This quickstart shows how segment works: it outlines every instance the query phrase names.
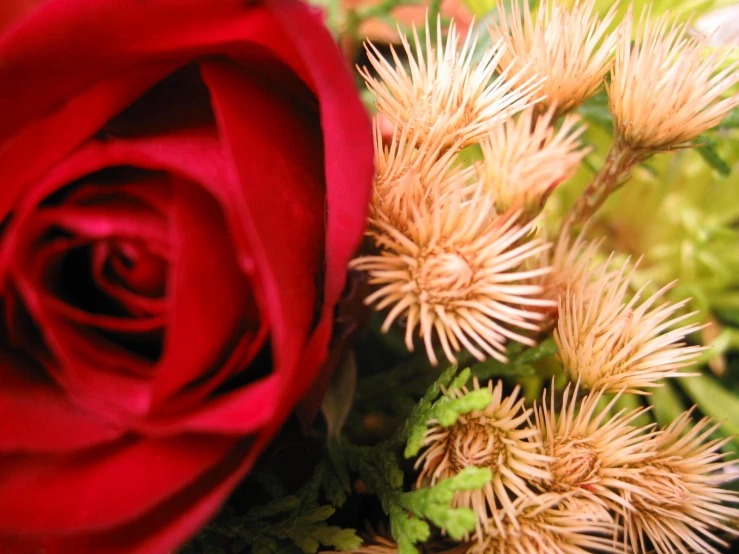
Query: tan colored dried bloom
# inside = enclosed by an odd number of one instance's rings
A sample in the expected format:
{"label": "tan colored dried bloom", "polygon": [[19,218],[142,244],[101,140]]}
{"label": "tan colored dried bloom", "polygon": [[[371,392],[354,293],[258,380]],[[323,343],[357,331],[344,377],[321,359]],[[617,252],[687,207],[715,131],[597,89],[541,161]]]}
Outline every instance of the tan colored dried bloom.
{"label": "tan colored dried bloom", "polygon": [[634,421],[646,412],[649,408],[638,408],[630,411],[623,409],[612,415],[611,411],[620,396],[616,396],[602,408],[597,409],[604,395],[602,390],[592,392],[577,403],[578,387],[569,384],[563,393],[561,407],[557,415],[553,393],[548,404],[545,391],[541,405],[535,412],[536,427],[540,430],[545,453],[553,459],[550,467],[553,478],[536,482],[536,486],[543,491],[571,493],[564,502],[571,509],[583,509],[583,504],[595,513],[612,511],[618,513],[630,510],[630,506],[619,493],[633,488],[626,479],[634,474],[633,464],[643,461],[649,456],[647,449],[650,438],[651,425],[646,427],[634,427]]}
{"label": "tan colored dried bloom", "polygon": [[481,361],[488,355],[505,362],[505,343],[508,338],[533,346],[534,341],[511,327],[537,332],[544,315],[530,308],[551,306],[553,302],[539,299],[542,287],[526,283],[550,269],[519,270],[524,261],[550,246],[540,239],[531,237],[535,222],[520,224],[520,211],[496,216],[489,196],[479,184],[471,191],[461,183],[443,197],[436,186],[429,208],[425,205],[416,206],[408,222],[408,232],[402,233],[387,219],[372,219],[370,223],[380,255],[359,257],[352,262],[353,267],[368,273],[370,284],[380,287],[364,301],[380,310],[392,306],[382,327],[385,332],[401,315],[405,321],[405,344],[412,352],[414,331],[418,326],[428,357],[434,365],[439,364],[434,349],[434,334],[451,363],[457,362],[454,353],[464,348]]}
{"label": "tan colored dried bloom", "polygon": [[604,263],[592,282],[583,281],[571,288],[559,302],[558,324],[554,334],[563,368],[573,381],[579,381],[585,389],[601,389],[607,392],[619,392],[625,388],[630,393],[649,394],[642,389],[657,387],[663,378],[685,376],[678,369],[693,364],[704,347],[686,345],[682,342],[686,335],[705,327],[699,324],[677,325],[697,312],[672,317],[689,299],[673,304],[666,302],[656,305],[660,299],[676,282],[666,285],[638,305],[646,286],[637,291],[629,301],[625,301],[633,270],[627,273],[628,264],[624,263],[619,270],[608,270],[608,263]]}
{"label": "tan colored dried bloom", "polygon": [[595,517],[589,512],[570,508],[562,504],[563,496],[555,492],[531,497],[522,497],[515,502],[513,510],[504,512],[500,527],[490,531],[483,542],[474,545],[468,550],[468,554],[590,554],[594,552],[606,552],[616,554],[623,554],[627,551],[620,545],[614,545],[613,539],[608,536],[613,534],[614,528],[612,521]]}
{"label": "tan colored dried bloom", "polygon": [[721,423],[716,424],[708,417],[691,426],[691,411],[684,413],[658,434],[651,457],[636,465],[639,471],[630,482],[632,489],[622,491],[625,500],[635,507],[623,520],[625,544],[630,544],[634,550],[647,552],[647,539],[657,554],[672,554],[676,552],[699,552],[703,554],[721,554],[714,544],[727,547],[727,543],[718,536],[718,532],[738,536],[739,509],[728,505],[739,503],[739,492],[721,489],[720,485],[737,477],[722,470],[737,466],[739,459],[725,461],[720,448],[732,439],[728,438],[709,440]]}
{"label": "tan colored dried bloom", "polygon": [[[535,283],[543,287],[542,298],[553,301],[556,305],[543,311],[547,314],[547,320],[543,327],[548,330],[556,323],[559,300],[564,298],[569,289],[574,289],[582,282],[592,282],[595,276],[593,271],[603,239],[591,241],[585,239],[586,225],[573,241],[568,226],[562,228],[555,243],[554,248],[543,252],[535,259],[530,264],[532,268],[551,267],[551,271],[536,278]],[[585,287],[585,293],[592,292],[590,287]]]}
{"label": "tan colored dried bloom", "polygon": [[[514,510],[512,499],[533,495],[528,485],[529,479],[547,479],[551,477],[546,468],[551,460],[543,455],[538,430],[528,425],[528,420],[532,410],[524,408],[524,398],[518,398],[519,390],[518,386],[510,396],[503,396],[503,384],[500,380],[495,386],[489,381],[488,387],[492,394],[492,401],[485,410],[462,415],[454,425],[445,428],[433,420],[424,438],[425,450],[418,459],[416,466],[421,468],[417,484],[422,487],[456,475],[464,469],[473,466],[491,469],[493,480],[480,490],[456,492],[453,506],[469,507],[478,514],[478,539],[492,528],[501,524],[502,510]],[[448,392],[456,397],[465,396],[469,391],[465,388]],[[479,390],[479,384],[475,378],[474,389]]]}
{"label": "tan colored dried bloom", "polygon": [[637,28],[635,44],[631,42],[633,20],[629,14],[625,21],[626,27],[617,49],[608,92],[611,111],[619,141],[636,151],[654,152],[682,147],[706,130],[718,124],[731,109],[739,105],[739,94],[720,99],[730,88],[739,82],[739,61],[719,70],[731,54],[730,49],[719,49],[706,53],[708,46],[704,39],[688,36],[688,23],[670,22],[667,16],[652,20],[648,9],[642,16]]}
{"label": "tan colored dried bloom", "polygon": [[[526,0],[512,2],[509,18],[501,15],[499,22],[494,20],[488,24],[488,29],[494,41],[502,39],[507,47],[500,61],[500,66],[531,80],[538,75],[547,77],[540,92],[547,97],[538,105],[542,111],[556,104],[556,114],[560,115],[576,108],[597,92],[611,66],[612,54],[618,39],[618,33],[609,33],[608,29],[616,14],[616,5],[600,21],[594,9],[595,0],[578,0],[571,9],[561,5],[555,0],[542,0],[535,19]],[[498,14],[506,14],[506,8],[503,0],[498,0]]]}
{"label": "tan colored dried bloom", "polygon": [[401,33],[401,39],[407,61],[407,69],[397,52],[392,49],[392,61],[386,59],[372,43],[366,43],[367,56],[377,76],[365,68],[359,70],[375,97],[378,111],[383,114],[397,127],[410,126],[417,133],[416,137],[422,141],[436,135],[443,139],[447,147],[474,143],[484,134],[487,127],[503,121],[535,101],[534,95],[540,87],[540,77],[524,78],[510,70],[503,70],[501,76],[496,76],[499,61],[504,54],[500,43],[490,47],[479,62],[472,62],[478,36],[469,32],[462,46],[458,44],[457,30],[453,20],[444,40],[440,20],[437,23],[437,40],[435,46],[431,41],[431,33],[427,22],[425,31],[426,41],[422,42],[414,26],[414,45]]}
{"label": "tan colored dried bloom", "polygon": [[[455,149],[445,149],[444,145],[445,139],[436,137],[424,142],[417,147],[419,132],[408,125],[394,131],[389,144],[385,144],[380,127],[379,119],[375,117],[373,130],[375,142],[375,176],[370,216],[374,219],[385,219],[396,229],[402,232],[407,231],[414,215],[422,205],[429,209],[434,198],[446,196],[449,191],[471,182],[474,175],[474,169],[455,167]],[[432,195],[431,191],[438,191],[438,195]]]}
{"label": "tan colored dried bloom", "polygon": [[502,125],[491,128],[480,144],[484,160],[479,166],[480,177],[494,194],[496,210],[502,212],[515,206],[530,214],[538,214],[551,193],[559,184],[573,175],[589,149],[580,149],[579,137],[585,130],[585,126],[579,124],[579,115],[567,116],[558,130],[553,127],[554,109],[538,116],[536,107],[529,107],[515,119],[511,118]]}

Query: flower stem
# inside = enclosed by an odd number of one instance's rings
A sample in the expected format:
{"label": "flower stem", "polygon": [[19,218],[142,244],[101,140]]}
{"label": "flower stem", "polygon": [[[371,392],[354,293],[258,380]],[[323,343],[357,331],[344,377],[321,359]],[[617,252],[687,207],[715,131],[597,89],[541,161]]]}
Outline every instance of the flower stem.
{"label": "flower stem", "polygon": [[648,155],[638,152],[616,139],[610,147],[603,165],[580,197],[573,206],[567,216],[565,226],[580,225],[589,219],[602,205],[611,194],[620,188],[629,177],[634,166],[646,159]]}

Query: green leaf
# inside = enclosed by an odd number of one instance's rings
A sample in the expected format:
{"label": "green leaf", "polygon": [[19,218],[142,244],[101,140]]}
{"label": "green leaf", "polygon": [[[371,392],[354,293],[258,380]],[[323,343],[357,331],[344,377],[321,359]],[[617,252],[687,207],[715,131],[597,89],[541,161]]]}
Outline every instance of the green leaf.
{"label": "green leaf", "polygon": [[723,176],[728,176],[731,172],[731,168],[729,164],[722,159],[715,149],[713,144],[707,143],[697,147],[698,152],[706,163],[713,169]]}
{"label": "green leaf", "polygon": [[670,381],[666,380],[664,386],[653,389],[652,394],[647,399],[653,407],[652,413],[660,426],[666,426],[685,411],[686,407],[683,404],[673,385]]}
{"label": "green leaf", "polygon": [[739,396],[723,387],[719,381],[706,375],[699,376],[681,379],[681,386],[694,401],[699,404],[701,410],[704,414],[715,417],[722,422],[721,431],[727,436],[739,435]]}

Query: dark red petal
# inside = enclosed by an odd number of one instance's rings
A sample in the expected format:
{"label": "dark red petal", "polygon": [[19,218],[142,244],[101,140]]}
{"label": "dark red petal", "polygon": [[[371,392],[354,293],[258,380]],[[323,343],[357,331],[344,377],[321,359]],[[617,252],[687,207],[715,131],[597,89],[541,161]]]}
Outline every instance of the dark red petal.
{"label": "dark red petal", "polygon": [[[4,144],[0,137],[0,182],[4,183],[0,190],[0,220],[8,213],[17,198],[33,180],[37,179],[46,171],[101,128],[106,121],[133,101],[157,81],[173,70],[175,66],[167,64],[144,67],[133,72],[127,71],[117,78],[100,83],[78,97],[68,101],[56,112],[39,121],[33,122],[18,130],[12,140]],[[14,112],[12,104],[0,104],[0,120],[7,118]],[[0,53],[0,73],[2,73],[2,57]],[[43,91],[47,88],[44,84],[38,83]]]}
{"label": "dark red petal", "polygon": [[20,456],[0,458],[0,532],[26,533],[91,531],[104,529],[134,520],[186,487],[219,463],[234,445],[233,438],[190,435],[160,440],[135,438],[74,454],[55,456]]}
{"label": "dark red petal", "polygon": [[271,13],[262,7],[244,0],[147,0],[145,9],[130,0],[49,0],[0,37],[0,81],[4,85],[0,90],[0,109],[5,110],[0,118],[0,141],[30,121],[45,116],[98,83],[133,66],[154,64],[160,61],[185,63],[209,54],[232,54],[240,51],[245,44],[257,44],[266,46],[298,71],[303,71],[290,41],[275,23]]}
{"label": "dark red petal", "polygon": [[42,551],[51,554],[152,554],[172,552],[199,529],[206,521],[214,515],[229,493],[251,468],[257,456],[263,449],[268,439],[268,434],[238,442],[219,463],[191,484],[136,520],[106,531],[82,533],[65,537],[34,535],[4,537],[0,532],[0,551],[6,554],[37,554]]}
{"label": "dark red petal", "polygon": [[[216,370],[224,363],[249,323],[245,320],[251,285],[245,273],[240,269],[239,258],[245,254],[237,252],[228,230],[224,212],[213,197],[202,187],[185,180],[180,180],[173,185],[173,203],[170,226],[173,234],[173,255],[168,292],[171,304],[163,355],[155,376],[153,392],[155,402],[160,401],[189,383],[196,381]],[[271,398],[264,398],[263,402],[271,402]]]}
{"label": "dark red petal", "polygon": [[[333,306],[338,302],[345,283],[347,264],[360,244],[365,227],[373,172],[373,153],[372,134],[369,119],[358,97],[353,81],[344,66],[344,60],[320,20],[320,12],[303,4],[286,0],[266,0],[265,3],[295,45],[308,71],[320,104],[325,156],[327,218],[326,223],[326,258],[323,318],[331,318]],[[301,365],[297,374],[291,377],[291,387],[286,393],[301,396],[315,376]],[[328,345],[317,344],[319,351]]]}
{"label": "dark red petal", "polygon": [[[211,92],[222,139],[236,170],[238,186],[232,190],[233,216],[240,223],[250,245],[258,274],[262,281],[265,304],[271,326],[276,372],[286,375],[292,374],[299,363],[316,310],[317,288],[323,273],[324,221],[324,200],[321,137],[320,129],[304,106],[291,102],[289,90],[282,92],[254,82],[243,69],[232,63],[203,62],[202,68],[203,77]],[[284,388],[292,387],[290,380],[284,380]]]}
{"label": "dark red petal", "polygon": [[21,354],[14,352],[4,343],[0,349],[0,432],[0,452],[5,453],[21,451],[46,452],[61,452],[88,447],[111,441],[120,437],[124,431],[120,427],[78,407],[56,385],[43,375],[42,370]]}
{"label": "dark red petal", "polygon": [[135,427],[146,435],[165,436],[179,432],[211,432],[220,434],[241,435],[254,432],[272,421],[276,410],[275,400],[279,397],[280,382],[275,374],[226,394],[205,400],[202,404],[184,414],[169,418],[150,418]]}

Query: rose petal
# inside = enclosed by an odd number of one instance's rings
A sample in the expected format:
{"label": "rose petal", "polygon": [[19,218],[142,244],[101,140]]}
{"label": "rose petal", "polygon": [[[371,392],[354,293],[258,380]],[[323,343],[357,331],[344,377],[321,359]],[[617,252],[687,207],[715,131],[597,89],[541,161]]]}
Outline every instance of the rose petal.
{"label": "rose petal", "polygon": [[315,314],[317,297],[317,276],[322,275],[324,200],[320,131],[307,107],[292,103],[285,93],[269,88],[266,83],[256,84],[237,65],[230,63],[203,62],[202,75],[210,89],[224,144],[228,147],[240,185],[232,190],[234,202],[232,214],[241,224],[250,244],[258,273],[262,279],[266,308],[271,326],[276,372],[291,374],[298,363]]}
{"label": "rose petal", "polygon": [[234,445],[234,439],[191,435],[168,439],[132,439],[75,454],[52,456],[38,456],[24,455],[0,459],[0,530],[22,533],[91,531],[125,523],[139,517],[196,480],[210,468],[218,464]]}
{"label": "rose petal", "polygon": [[[319,14],[303,5],[286,0],[266,0],[266,4],[295,45],[305,64],[315,88],[316,95],[320,98],[321,122],[324,138],[327,206],[326,235],[326,259],[323,319],[332,317],[331,311],[340,298],[345,282],[347,265],[362,240],[371,191],[371,182],[374,169],[372,135],[369,119],[360,102],[357,102],[354,84],[348,73],[338,69],[344,62],[319,20]],[[291,387],[284,392],[299,399],[314,378],[310,372],[300,371],[290,376]],[[317,351],[327,347],[328,336],[317,339]],[[318,353],[320,363],[326,358]]]}
{"label": "rose petal", "polygon": [[60,452],[89,447],[118,439],[125,430],[93,413],[84,411],[73,403],[56,385],[43,375],[42,371],[22,354],[13,352],[8,345],[3,344],[0,350],[0,442],[0,452],[7,453],[21,451],[48,452]]}
{"label": "rose petal", "polygon": [[[18,131],[11,141],[4,144],[0,141],[0,182],[4,183],[0,190],[0,219],[4,218],[17,198],[22,193],[29,182],[40,177],[47,170],[98,130],[112,116],[129,104],[155,82],[174,69],[171,64],[151,66],[131,72],[125,72],[122,76],[102,82],[80,96],[69,101],[56,112],[38,122],[30,123]],[[0,121],[13,113],[12,104],[0,104]],[[0,74],[2,74],[2,56],[0,52]],[[39,83],[43,91],[49,87]],[[0,77],[1,83],[6,81]]]}
{"label": "rose petal", "polygon": [[[70,98],[74,98],[109,76],[119,74],[126,68],[145,60],[147,64],[154,64],[159,60],[187,62],[208,54],[226,54],[239,50],[238,44],[259,44],[267,47],[288,64],[297,60],[292,44],[275,24],[272,14],[261,6],[242,0],[147,0],[146,9],[126,0],[74,0],[73,10],[67,0],[49,0],[0,37],[0,82],[5,83],[0,92],[0,106],[14,106],[0,120],[0,140],[29,122],[58,109]],[[299,72],[305,71],[298,60],[294,69]]]}
{"label": "rose petal", "polygon": [[268,441],[268,435],[261,435],[255,438],[245,439],[235,444],[229,453],[221,459],[220,463],[205,473],[187,487],[150,511],[128,524],[104,531],[61,537],[34,535],[3,537],[0,531],[0,551],[10,554],[38,554],[41,550],[53,554],[79,554],[84,552],[112,554],[145,554],[171,552],[194,534],[196,530],[215,514],[229,493],[251,468],[256,458]]}
{"label": "rose petal", "polygon": [[224,214],[214,198],[203,188],[182,179],[173,186],[172,226],[174,250],[168,296],[171,302],[170,319],[165,340],[165,349],[155,377],[153,393],[155,403],[162,400],[182,387],[219,368],[247,328],[248,323],[244,316],[247,310],[251,285],[238,263],[239,258],[229,234]]}

